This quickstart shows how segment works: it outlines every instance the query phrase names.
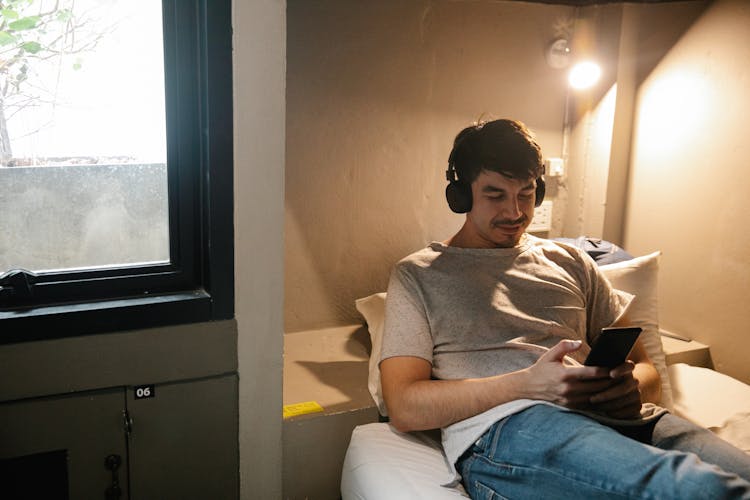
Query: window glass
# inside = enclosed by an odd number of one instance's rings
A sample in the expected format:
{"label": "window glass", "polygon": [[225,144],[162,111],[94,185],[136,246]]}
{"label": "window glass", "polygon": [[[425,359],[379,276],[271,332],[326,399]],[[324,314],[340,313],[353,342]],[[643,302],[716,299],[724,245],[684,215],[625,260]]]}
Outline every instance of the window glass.
{"label": "window glass", "polygon": [[167,184],[164,73],[161,0],[20,0],[2,2],[0,33],[0,248],[0,273],[16,268],[38,271],[130,266],[170,262],[169,214]]}

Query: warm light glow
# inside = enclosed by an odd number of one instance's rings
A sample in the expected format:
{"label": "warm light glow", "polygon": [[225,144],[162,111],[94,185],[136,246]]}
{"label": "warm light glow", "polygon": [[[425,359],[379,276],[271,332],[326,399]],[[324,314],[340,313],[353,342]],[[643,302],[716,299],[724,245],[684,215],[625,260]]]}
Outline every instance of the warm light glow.
{"label": "warm light glow", "polygon": [[726,109],[729,101],[721,99],[716,83],[707,78],[704,70],[687,67],[673,66],[651,78],[643,85],[638,114],[637,150],[652,159],[656,158],[664,162],[673,162],[675,157],[699,144],[705,144],[706,140],[712,136],[706,132],[711,124],[724,119],[720,110]]}
{"label": "warm light glow", "polygon": [[576,89],[584,89],[589,88],[595,84],[599,79],[601,75],[601,69],[596,63],[589,61],[584,61],[576,64],[571,70],[569,74],[569,82],[572,87]]}

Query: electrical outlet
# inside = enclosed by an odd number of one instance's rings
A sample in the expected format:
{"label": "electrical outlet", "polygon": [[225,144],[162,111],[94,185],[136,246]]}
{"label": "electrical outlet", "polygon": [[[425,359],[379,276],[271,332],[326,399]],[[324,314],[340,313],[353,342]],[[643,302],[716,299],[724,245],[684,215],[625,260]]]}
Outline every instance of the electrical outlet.
{"label": "electrical outlet", "polygon": [[547,158],[545,161],[545,175],[552,177],[559,177],[564,175],[564,162],[562,158]]}
{"label": "electrical outlet", "polygon": [[542,232],[551,230],[553,202],[551,201],[544,201],[539,207],[535,208],[534,216],[532,222],[526,231],[530,232]]}

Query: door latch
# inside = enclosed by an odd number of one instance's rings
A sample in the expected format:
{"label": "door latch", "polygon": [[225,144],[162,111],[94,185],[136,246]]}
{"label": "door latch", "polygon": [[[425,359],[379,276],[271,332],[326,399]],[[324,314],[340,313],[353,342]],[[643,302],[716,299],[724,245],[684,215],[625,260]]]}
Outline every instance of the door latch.
{"label": "door latch", "polygon": [[122,463],[122,459],[120,455],[113,454],[107,456],[105,459],[105,468],[112,473],[111,484],[105,491],[105,500],[116,500],[120,498],[122,493],[120,485],[119,486],[118,470]]}

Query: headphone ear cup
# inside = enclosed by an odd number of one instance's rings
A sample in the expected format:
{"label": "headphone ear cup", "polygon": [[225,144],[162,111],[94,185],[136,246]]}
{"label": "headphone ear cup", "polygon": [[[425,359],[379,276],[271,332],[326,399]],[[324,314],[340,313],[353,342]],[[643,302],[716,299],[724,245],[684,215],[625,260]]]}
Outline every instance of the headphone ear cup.
{"label": "headphone ear cup", "polygon": [[446,187],[445,193],[448,204],[451,210],[456,213],[466,213],[470,211],[472,207],[472,194],[470,185],[461,181],[451,181]]}
{"label": "headphone ear cup", "polygon": [[546,192],[546,184],[543,178],[539,177],[537,180],[537,183],[535,197],[535,207],[539,207],[542,203],[544,201],[544,197]]}

